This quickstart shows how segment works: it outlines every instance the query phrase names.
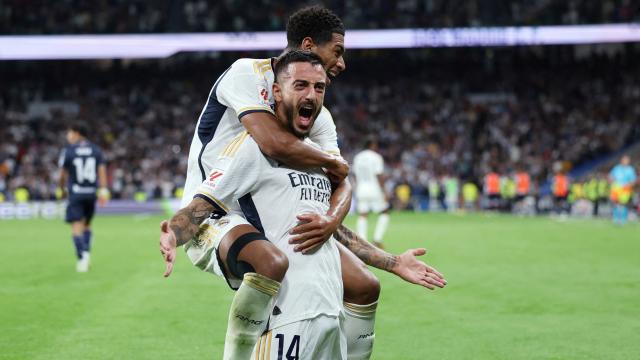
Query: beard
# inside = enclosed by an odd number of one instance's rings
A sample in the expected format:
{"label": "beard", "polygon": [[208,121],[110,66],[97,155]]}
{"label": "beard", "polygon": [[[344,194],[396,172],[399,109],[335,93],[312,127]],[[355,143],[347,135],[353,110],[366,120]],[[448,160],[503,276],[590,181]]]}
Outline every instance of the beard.
{"label": "beard", "polygon": [[[295,125],[295,120],[298,114],[296,107],[292,104],[284,102],[281,105],[284,107],[287,125],[293,134],[300,138],[304,138],[308,136],[310,129],[305,131],[297,129]],[[312,118],[313,119],[316,115],[313,115]]]}

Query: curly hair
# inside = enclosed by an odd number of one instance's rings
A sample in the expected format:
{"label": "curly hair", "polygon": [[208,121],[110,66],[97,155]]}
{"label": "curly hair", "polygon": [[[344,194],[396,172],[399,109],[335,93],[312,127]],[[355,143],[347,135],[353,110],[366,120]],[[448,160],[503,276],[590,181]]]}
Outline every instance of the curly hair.
{"label": "curly hair", "polygon": [[299,46],[305,37],[310,37],[317,45],[321,45],[331,40],[334,32],[344,36],[345,32],[344,24],[341,19],[330,10],[324,7],[316,5],[300,9],[290,16],[286,27],[287,35],[287,47],[291,49]]}

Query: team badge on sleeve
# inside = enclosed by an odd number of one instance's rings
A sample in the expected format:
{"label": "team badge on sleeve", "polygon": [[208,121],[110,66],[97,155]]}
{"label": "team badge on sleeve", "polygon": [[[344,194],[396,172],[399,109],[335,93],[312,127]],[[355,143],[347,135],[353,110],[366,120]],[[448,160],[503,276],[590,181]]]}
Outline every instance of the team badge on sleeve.
{"label": "team badge on sleeve", "polygon": [[218,169],[214,169],[210,174],[207,180],[206,181],[207,185],[211,187],[215,187],[216,183],[221,179],[224,174],[223,170]]}
{"label": "team badge on sleeve", "polygon": [[259,96],[259,104],[267,107],[271,107],[269,92],[265,86],[265,84],[259,83],[261,84],[257,84],[257,88]]}

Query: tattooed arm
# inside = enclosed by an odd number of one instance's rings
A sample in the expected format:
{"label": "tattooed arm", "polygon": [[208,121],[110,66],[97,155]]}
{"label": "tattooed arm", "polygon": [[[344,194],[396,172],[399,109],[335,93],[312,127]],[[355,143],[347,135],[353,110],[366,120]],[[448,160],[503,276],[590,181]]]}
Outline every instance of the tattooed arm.
{"label": "tattooed arm", "polygon": [[435,286],[442,288],[447,283],[442,274],[432,267],[417,259],[416,257],[426,254],[426,249],[410,249],[400,255],[393,255],[374,246],[343,225],[340,225],[334,235],[335,238],[352,252],[366,264],[394,274],[408,282],[426,287],[433,290]]}
{"label": "tattooed arm", "polygon": [[201,223],[214,212],[214,207],[205,200],[198,198],[194,198],[188,206],[180,210],[168,221],[161,221],[160,250],[166,265],[164,276],[167,277],[171,274],[176,257],[176,248],[183,245],[189,241],[197,232]]}

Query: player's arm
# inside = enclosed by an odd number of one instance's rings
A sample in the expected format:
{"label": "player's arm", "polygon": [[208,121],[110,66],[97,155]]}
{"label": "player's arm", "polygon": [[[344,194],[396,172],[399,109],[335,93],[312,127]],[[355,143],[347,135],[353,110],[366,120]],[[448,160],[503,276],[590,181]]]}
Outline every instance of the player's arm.
{"label": "player's arm", "polygon": [[58,188],[55,195],[59,198],[63,198],[66,197],[66,190],[68,178],[68,173],[66,169],[68,162],[66,154],[66,149],[63,149],[60,154],[58,161],[59,172],[58,175]]}
{"label": "player's arm", "polygon": [[394,255],[384,251],[374,246],[343,225],[340,225],[334,236],[336,239],[351,251],[366,264],[394,274],[406,281],[415,284],[420,285],[433,290],[436,287],[443,288],[447,283],[442,274],[432,267],[417,259],[417,256],[421,256],[425,254],[426,250],[422,248],[408,250],[400,255]]}
{"label": "player's arm", "polygon": [[297,218],[300,224],[291,230],[289,234],[294,235],[289,241],[290,244],[295,244],[294,250],[305,254],[313,251],[329,239],[331,235],[335,233],[350,210],[352,189],[348,177],[335,186],[330,201],[330,207],[326,214],[308,213],[298,215]]}
{"label": "player's arm", "polygon": [[98,167],[98,182],[99,188],[98,192],[99,204],[103,205],[107,202],[110,195],[108,188],[107,175],[105,163],[101,163]]}
{"label": "player's arm", "polygon": [[297,138],[277,120],[265,96],[269,86],[264,73],[272,68],[270,61],[264,61],[245,59],[239,59],[221,77],[214,87],[216,99],[222,104],[233,109],[241,122],[258,145],[261,151],[268,156],[291,167],[298,168],[326,168],[342,178],[346,177],[348,173],[348,164],[336,157],[316,149]]}
{"label": "player's arm", "polygon": [[66,189],[68,178],[68,173],[66,169],[64,168],[60,168],[59,172],[58,181],[58,189],[60,194],[60,198],[62,198],[66,197]]}
{"label": "player's arm", "polygon": [[385,185],[386,180],[386,176],[382,173],[377,175],[377,178],[380,188],[382,191],[386,201],[389,202],[390,198],[390,197]]}
{"label": "player's arm", "polygon": [[285,128],[281,123],[277,121],[274,115],[268,112],[254,112],[242,116],[241,121],[243,125],[248,131],[254,139],[262,152],[268,156],[293,168],[325,168],[339,180],[343,180],[348,174],[349,170],[348,164],[342,158],[329,154],[310,145],[302,141]]}
{"label": "player's arm", "polygon": [[181,209],[168,221],[165,220],[161,222],[160,250],[166,265],[164,276],[167,277],[171,274],[176,255],[176,248],[183,245],[196,235],[200,225],[215,209],[210,203],[200,198],[194,198],[189,205]]}
{"label": "player's arm", "polygon": [[229,206],[243,195],[251,192],[254,188],[262,171],[263,162],[258,160],[259,151],[254,142],[246,141],[248,137],[245,132],[233,140],[239,142],[238,152],[232,156],[218,158],[215,165],[208,178],[203,181],[192,201],[184,208],[180,210],[168,221],[161,222],[160,249],[166,265],[164,276],[167,277],[171,274],[175,260],[176,248],[185,244],[195,236],[202,222],[214,212],[221,214],[229,213]]}

